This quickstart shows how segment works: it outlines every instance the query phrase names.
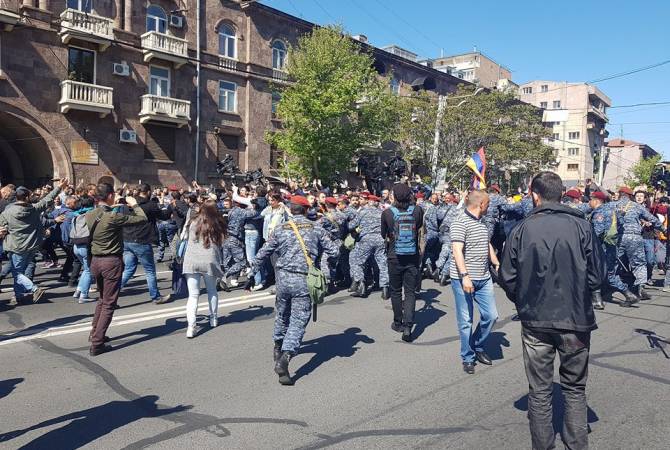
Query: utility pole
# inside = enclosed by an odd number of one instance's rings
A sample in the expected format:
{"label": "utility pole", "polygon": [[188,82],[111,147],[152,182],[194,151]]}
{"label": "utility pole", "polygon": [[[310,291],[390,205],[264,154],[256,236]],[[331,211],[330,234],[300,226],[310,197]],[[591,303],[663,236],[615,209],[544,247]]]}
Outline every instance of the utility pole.
{"label": "utility pole", "polygon": [[446,106],[446,96],[439,95],[438,100],[438,109],[435,130],[434,141],[431,162],[432,160],[432,171],[433,183],[436,187],[438,182],[436,179],[437,175],[437,168],[439,148],[440,138],[440,127]]}
{"label": "utility pole", "polygon": [[196,56],[196,100],[195,143],[194,179],[197,183],[199,172],[200,137],[201,137],[200,129],[201,101],[201,25],[200,21],[201,11],[200,7],[201,5],[200,0],[197,0],[196,9],[196,45],[197,49]]}
{"label": "utility pole", "polygon": [[600,150],[599,164],[598,181],[598,186],[602,186],[602,182],[604,174],[604,169],[605,151],[606,147],[603,145],[601,145]]}

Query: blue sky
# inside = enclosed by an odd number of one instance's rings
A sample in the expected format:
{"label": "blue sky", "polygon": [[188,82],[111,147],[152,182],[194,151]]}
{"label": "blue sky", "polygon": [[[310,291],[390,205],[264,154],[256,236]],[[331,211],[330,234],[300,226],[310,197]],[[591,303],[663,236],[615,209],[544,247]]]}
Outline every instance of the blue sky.
{"label": "blue sky", "polygon": [[[646,66],[670,59],[670,1],[666,0],[588,0],[536,1],[532,0],[486,1],[416,0],[262,0],[268,5],[318,24],[340,23],[352,34],[365,34],[373,45],[380,47],[394,43],[426,57],[438,57],[442,48],[445,55],[463,53],[476,48],[512,70],[514,82],[521,83],[535,79],[570,81],[588,81]],[[646,143],[670,159],[670,105],[610,109],[610,138],[619,136],[623,125],[624,138]],[[663,101],[670,101],[670,63],[657,68],[597,84],[612,100],[613,106]]]}

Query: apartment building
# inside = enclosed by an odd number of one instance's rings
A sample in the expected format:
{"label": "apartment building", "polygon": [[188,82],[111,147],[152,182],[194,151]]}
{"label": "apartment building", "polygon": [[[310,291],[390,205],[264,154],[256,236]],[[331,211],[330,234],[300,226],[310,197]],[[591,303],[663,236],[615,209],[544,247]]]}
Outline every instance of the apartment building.
{"label": "apartment building", "polygon": [[511,80],[512,76],[511,71],[488,56],[479,51],[475,51],[468,53],[425,60],[422,63],[437,70],[453,75],[464,80],[486,88],[496,88],[500,80]]}
{"label": "apartment building", "polygon": [[626,139],[620,138],[616,138],[605,142],[605,154],[602,186],[607,189],[615,189],[625,183],[626,179],[631,177],[630,169],[641,160],[657,156],[658,152],[646,144],[641,143]]}
{"label": "apartment building", "polygon": [[[203,0],[195,1],[141,0],[0,0],[0,179],[33,186],[49,181],[55,175],[85,182],[105,181],[160,184],[185,183],[197,176],[200,183],[216,182],[215,162],[230,153],[242,170],[277,167],[279,152],[264,141],[266,131],[281,127],[274,114],[282,86],[290,82],[285,66],[288,48],[315,25],[254,1]],[[376,57],[375,67],[381,75],[393,75],[392,90],[397,93],[424,88],[445,95],[456,90],[461,80],[363,43]],[[199,55],[201,70],[198,91],[196,69]]]}
{"label": "apartment building", "polygon": [[598,87],[583,83],[576,83],[549,81],[532,81],[519,86],[519,96],[522,101],[543,109],[543,121],[547,127],[551,128],[552,136],[548,143],[556,149],[554,163],[551,168],[559,174],[567,185],[574,185],[587,179],[593,178],[597,169],[595,165],[595,157],[602,154],[608,134],[606,127],[608,122],[607,109],[611,104],[611,100]]}

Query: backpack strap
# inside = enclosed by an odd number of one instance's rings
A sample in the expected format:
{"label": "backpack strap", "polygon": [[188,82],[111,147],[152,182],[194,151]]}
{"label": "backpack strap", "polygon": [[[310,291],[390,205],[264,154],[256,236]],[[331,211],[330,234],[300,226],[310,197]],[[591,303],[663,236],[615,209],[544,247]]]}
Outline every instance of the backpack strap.
{"label": "backpack strap", "polygon": [[290,220],[288,223],[291,227],[300,245],[304,255],[307,264],[310,269],[312,268],[313,264],[312,260],[309,255],[307,251],[305,243],[302,237],[299,233],[298,229],[294,221]]}

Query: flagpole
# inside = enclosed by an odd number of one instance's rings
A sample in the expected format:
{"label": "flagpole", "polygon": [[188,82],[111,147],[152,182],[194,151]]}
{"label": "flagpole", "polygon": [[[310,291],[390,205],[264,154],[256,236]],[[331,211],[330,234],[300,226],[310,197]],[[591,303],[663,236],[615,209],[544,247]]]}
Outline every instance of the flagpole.
{"label": "flagpole", "polygon": [[463,169],[467,167],[467,163],[466,163],[450,178],[447,182],[447,184],[450,184],[463,170]]}

